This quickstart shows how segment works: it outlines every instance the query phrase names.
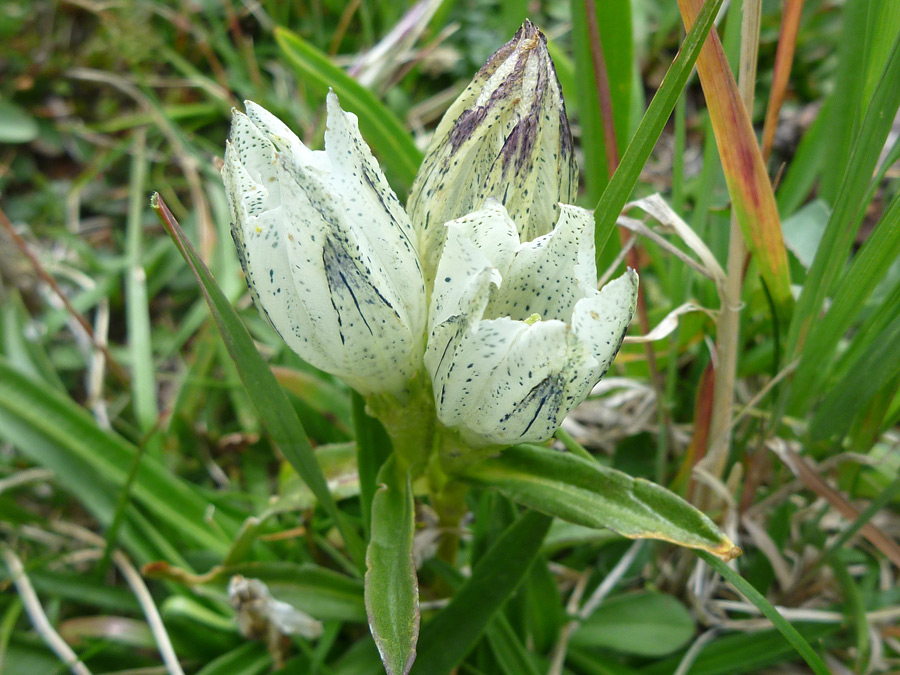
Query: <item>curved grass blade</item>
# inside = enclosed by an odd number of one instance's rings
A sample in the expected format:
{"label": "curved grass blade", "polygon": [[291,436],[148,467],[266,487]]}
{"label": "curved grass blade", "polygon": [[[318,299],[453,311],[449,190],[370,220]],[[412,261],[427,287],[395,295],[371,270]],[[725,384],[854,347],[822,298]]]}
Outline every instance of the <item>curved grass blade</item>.
{"label": "curved grass blade", "polygon": [[419,648],[419,656],[412,671],[413,675],[445,675],[461,662],[483,632],[494,615],[520,584],[538,553],[553,518],[534,511],[528,511],[505,530],[475,566],[470,577],[456,593],[448,606],[423,627]]}
{"label": "curved grass blade", "polygon": [[688,33],[677,56],[671,65],[660,87],[657,91],[622,157],[618,168],[606,186],[595,209],[595,233],[596,257],[599,262],[606,241],[614,229],[617,217],[628,200],[642,170],[663,130],[688,79],[708,33],[724,0],[707,0]]}
{"label": "curved grass blade", "polygon": [[284,391],[278,384],[272,371],[260,355],[242,322],[160,196],[154,193],[151,203],[159,218],[197,278],[223,340],[248,393],[273,440],[337,525],[351,558],[361,570],[364,558],[364,546],[360,537],[349,525],[335,503],[302,425]]}
{"label": "curved grass blade", "polygon": [[802,350],[814,345],[805,345],[811,330],[817,320],[825,300],[833,290],[835,280],[842,272],[860,223],[868,202],[864,199],[900,103],[900,88],[896,84],[900,79],[900,37],[898,35],[874,93],[852,151],[824,234],[804,285],[790,326],[786,351],[789,360],[793,360]]}
{"label": "curved grass blade", "polygon": [[818,407],[809,425],[810,436],[815,440],[823,440],[834,434],[842,435],[848,432],[858,413],[866,407],[882,388],[889,384],[900,370],[900,316],[897,316],[873,342],[871,348],[862,353],[859,359],[850,366],[845,376],[829,389],[824,399]]}
{"label": "curved grass blade", "polygon": [[816,675],[829,675],[829,669],[818,655],[794,627],[747,581],[721,561],[703,551],[697,551],[697,555],[712,567],[739,591],[765,615],[790,643],[811,668]]}
{"label": "curved grass blade", "polygon": [[365,601],[370,628],[388,675],[407,675],[416,657],[416,645],[419,633],[418,585],[413,557],[413,541],[415,518],[412,488],[408,472],[392,457],[382,467],[378,475],[378,488],[373,499],[371,518],[371,534],[366,556]]}
{"label": "curved grass blade", "polygon": [[788,406],[789,414],[802,415],[807,402],[819,394],[830,370],[827,366],[832,360],[839,343],[880,281],[884,278],[892,264],[900,257],[900,196],[895,196],[889,208],[854,258],[849,269],[840,282],[827,312],[810,328],[809,337],[793,377]]}
{"label": "curved grass blade", "polygon": [[469,468],[461,475],[461,479],[479,486],[495,489],[513,500],[539,511],[585,526],[610,529],[628,538],[651,538],[708,551],[726,560],[734,558],[741,552],[715,525],[709,518],[675,494],[653,483],[566,453],[560,453],[534,446],[520,445],[506,449],[497,457],[487,459]]}
{"label": "curved grass blade", "polygon": [[306,80],[315,82],[324,89],[332,88],[340,99],[342,107],[358,116],[361,132],[386,167],[403,183],[402,188],[407,189],[411,185],[422,159],[422,155],[401,122],[375,95],[330,61],[329,57],[318,50],[298,35],[282,27],[276,27],[275,38],[283,54],[300,75]]}

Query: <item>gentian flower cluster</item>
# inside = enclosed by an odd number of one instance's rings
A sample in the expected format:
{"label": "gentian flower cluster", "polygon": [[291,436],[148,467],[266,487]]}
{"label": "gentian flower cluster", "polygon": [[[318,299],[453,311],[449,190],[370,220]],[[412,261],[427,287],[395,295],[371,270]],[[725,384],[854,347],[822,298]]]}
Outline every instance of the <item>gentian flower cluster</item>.
{"label": "gentian flower cluster", "polygon": [[255,304],[287,344],[307,362],[338,377],[365,397],[393,436],[403,415],[416,414],[415,425],[452,440],[455,454],[547,440],[608,369],[619,348],[635,308],[638,280],[632,270],[597,290],[592,212],[573,205],[578,182],[570,132],[558,80],[542,34],[527,21],[513,39],[494,53],[439,123],[404,209],[359,132],[356,115],[342,111],[335,93],[328,94],[325,150],[312,152],[282,121],[250,101],[245,112],[235,111],[222,174],[233,218],[233,235]]}

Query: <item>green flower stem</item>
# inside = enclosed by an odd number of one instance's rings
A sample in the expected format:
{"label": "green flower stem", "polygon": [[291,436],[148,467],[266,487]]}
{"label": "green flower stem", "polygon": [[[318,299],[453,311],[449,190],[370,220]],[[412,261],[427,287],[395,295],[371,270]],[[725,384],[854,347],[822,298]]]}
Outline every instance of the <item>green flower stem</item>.
{"label": "green flower stem", "polygon": [[390,394],[377,394],[366,397],[367,412],[381,422],[391,439],[395,455],[402,466],[416,473],[423,471],[434,450],[436,418],[430,384],[427,377],[420,373],[410,381],[407,398],[403,401]]}
{"label": "green flower stem", "polygon": [[467,511],[465,497],[469,489],[467,485],[451,479],[443,485],[442,489],[431,495],[432,505],[439,518],[439,525],[441,532],[437,554],[440,559],[456,568],[460,536],[460,524]]}

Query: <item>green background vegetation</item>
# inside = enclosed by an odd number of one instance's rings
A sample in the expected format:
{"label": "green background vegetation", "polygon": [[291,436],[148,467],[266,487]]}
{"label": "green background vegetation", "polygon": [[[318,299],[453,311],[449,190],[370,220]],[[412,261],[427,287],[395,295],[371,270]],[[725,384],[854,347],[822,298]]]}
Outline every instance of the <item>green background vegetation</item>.
{"label": "green background vegetation", "polygon": [[[728,264],[732,196],[755,187],[750,177],[733,174],[717,150],[746,143],[734,129],[716,129],[696,73],[683,86],[665,75],[685,35],[679,6],[667,0],[600,0],[597,9],[621,165],[611,181],[591,57],[594,48],[582,2],[443,2],[408,52],[391,51],[366,89],[345,73],[396,25],[408,7],[385,1],[38,1],[0,4],[0,205],[11,227],[0,229],[0,522],[4,560],[0,601],[0,672],[14,674],[66,671],[34,630],[11,580],[18,559],[51,623],[92,672],[167,673],[145,606],[154,604],[185,673],[269,673],[284,654],[283,672],[343,675],[384,672],[366,623],[356,540],[366,537],[375,465],[357,467],[356,439],[380,462],[385,438],[345,387],[292,355],[251,307],[230,240],[228,211],[218,173],[231,108],[250,98],[282,117],[312,147],[322,147],[325,90],[331,85],[353,113],[401,199],[405,197],[430,129],[483,62],[528,16],[547,33],[580,150],[581,205],[598,208],[601,272],[614,262],[621,245],[610,224],[626,200],[660,192],[703,241],[739,291],[738,338],[729,343],[708,312],[682,314],[676,330],[651,346],[625,345],[610,375],[619,386],[589,402],[559,441],[601,463],[658,482],[702,505],[744,549],[735,569],[796,628],[793,647],[767,620],[730,585],[688,551],[553,521],[488,490],[472,490],[458,568],[427,557],[419,573],[424,615],[416,673],[526,673],[728,673],[783,672],[803,658],[856,672],[895,672],[900,665],[898,507],[900,456],[900,205],[896,116],[900,95],[900,7],[892,0],[805,0],[769,171],[779,217],[739,223],[766,245],[780,226],[788,251],[783,268],[770,272],[757,260]],[[158,190],[235,308],[301,421],[336,502],[322,501],[300,430],[265,428],[256,407],[266,393],[245,388],[194,277],[150,207],[149,193]],[[721,288],[681,259],[697,257],[681,238],[645,219],[660,236],[636,241],[649,327],[687,301],[718,312]],[[278,650],[240,636],[226,594],[227,579],[237,573],[264,580],[274,595],[324,621],[319,640],[291,639]],[[758,41],[742,27],[740,2],[730,3],[717,28],[735,73],[742,49],[759,44],[752,121],[760,133],[773,86],[784,2],[763,1]],[[718,411],[730,440],[720,466],[694,475]],[[710,374],[731,350],[734,405],[715,388]],[[436,534],[421,503],[416,537]],[[793,296],[779,297],[776,273],[789,277]],[[143,592],[128,573],[147,564]],[[462,586],[456,602],[445,609],[441,599]]]}

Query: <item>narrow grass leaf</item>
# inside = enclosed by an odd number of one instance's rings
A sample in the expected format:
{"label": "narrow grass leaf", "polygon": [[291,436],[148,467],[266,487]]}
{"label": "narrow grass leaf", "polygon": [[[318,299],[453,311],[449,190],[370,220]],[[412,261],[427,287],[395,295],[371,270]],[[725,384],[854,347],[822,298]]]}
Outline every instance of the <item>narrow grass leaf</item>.
{"label": "narrow grass leaf", "polygon": [[724,0],[707,0],[682,45],[681,49],[667,72],[665,78],[657,91],[622,157],[618,168],[604,189],[595,209],[595,240],[597,261],[601,260],[602,252],[608,238],[614,229],[617,217],[628,200],[653,149],[662,132],[689,77],[704,41]]}
{"label": "narrow grass leaf", "polygon": [[[691,666],[689,675],[739,675],[745,673],[755,675],[770,667],[795,661],[795,650],[779,631],[773,629],[763,631],[726,633],[706,645]],[[842,624],[801,623],[796,626],[798,633],[809,642],[823,639],[843,630]],[[683,658],[683,654],[678,654],[662,661],[658,661],[640,670],[645,675],[670,675],[676,672]]]}
{"label": "narrow grass leaf", "polygon": [[325,620],[332,619],[360,623],[366,620],[362,581],[311,563],[297,563],[286,561],[264,561],[215,566],[204,574],[194,574],[189,571],[163,562],[157,561],[143,567],[142,572],[146,578],[162,579],[187,586],[225,585],[235,574],[264,581],[274,596],[319,619]]}
{"label": "narrow grass leaf", "polygon": [[740,554],[740,550],[701,512],[673,493],[653,483],[569,454],[555,452],[539,447],[521,445],[506,449],[499,456],[485,460],[467,469],[462,476],[464,480],[479,486],[497,490],[511,499],[534,509],[583,526],[610,529],[628,538],[652,538],[707,551],[727,560]]}
{"label": "narrow grass leaf", "polygon": [[504,675],[541,675],[542,671],[537,668],[535,655],[527,650],[504,613],[498,613],[491,622],[486,632],[486,636],[498,663]]}
{"label": "narrow grass leaf", "polygon": [[842,271],[867,203],[864,198],[900,103],[900,88],[896,84],[900,79],[900,36],[897,36],[855,143],[823,238],[798,301],[788,334],[787,353],[793,360],[806,345],[809,332],[818,317],[825,298],[831,293],[835,279]]}
{"label": "narrow grass leaf", "polygon": [[419,655],[412,671],[413,675],[446,675],[462,661],[486,628],[494,615],[518,587],[538,553],[553,518],[530,510],[521,516],[503,532],[473,568],[471,576],[456,593],[448,606],[423,627],[419,648]]}
{"label": "narrow grass leaf", "polygon": [[222,654],[205,665],[196,675],[261,675],[271,670],[272,666],[272,658],[265,646],[259,642],[246,642],[240,646]]}
{"label": "narrow grass leaf", "polygon": [[867,23],[868,5],[881,3],[871,3],[866,0],[852,0],[843,4],[841,11],[841,24],[843,39],[839,41],[833,93],[829,98],[825,123],[825,141],[822,148],[824,156],[817,191],[818,196],[833,204],[841,188],[846,168],[860,129],[860,123],[868,101],[863,101],[863,89],[866,81],[868,48]]}
{"label": "narrow grass leaf", "polygon": [[[717,34],[712,31],[697,60],[697,66],[732,203],[732,208],[740,226],[744,239],[758,266],[781,316],[788,317],[793,303],[790,288],[790,271],[774,194],[751,122]],[[693,24],[702,6],[702,0],[678,0],[687,29]]]}
{"label": "narrow grass leaf", "polygon": [[142,432],[148,433],[156,423],[158,414],[154,366],[153,361],[146,275],[141,258],[143,247],[142,219],[145,202],[144,186],[147,164],[145,153],[145,131],[141,129],[135,133],[134,154],[132,158],[126,235],[128,264],[125,274],[126,314],[132,380],[131,385],[135,417]]}
{"label": "narrow grass leaf", "polygon": [[829,675],[830,671],[819,656],[801,635],[752,585],[724,563],[704,551],[698,551],[697,555],[720,574],[727,581],[739,591],[763,613],[781,633],[810,667],[816,675]]}
{"label": "narrow grass leaf", "polygon": [[810,434],[813,439],[822,440],[836,434],[842,435],[848,432],[857,414],[861,412],[884,385],[893,380],[897,372],[900,372],[900,316],[897,316],[873,342],[872,347],[861,355],[857,362],[851,365],[846,375],[833,386],[817,408],[810,424]]}
{"label": "narrow grass leaf", "polygon": [[818,394],[829,371],[827,365],[831,362],[835,350],[868,298],[893,264],[900,258],[900,194],[893,199],[887,212],[869,236],[862,248],[856,255],[848,271],[842,278],[828,310],[824,316],[812,326],[807,343],[793,378],[788,408],[789,413],[796,414],[803,410],[806,402]]}
{"label": "narrow grass leaf", "polygon": [[[114,495],[124,485],[138,449],[117,435],[99,428],[89,414],[68,397],[42,383],[30,380],[0,358],[0,436],[15,445],[33,461],[53,470],[65,486],[75,494],[107,525],[112,519]],[[216,514],[217,527],[210,527],[205,518],[209,504],[188,485],[172,475],[155,459],[145,456],[140,463],[131,490],[132,498],[142,505],[153,518],[170,526],[194,546],[222,553],[227,549],[227,533],[236,531],[236,523],[221,514]]]}
{"label": "narrow grass leaf", "polygon": [[365,400],[358,393],[352,392],[352,412],[355,431],[357,466],[359,482],[360,503],[365,531],[368,539],[371,526],[371,512],[374,495],[376,491],[376,478],[382,465],[390,454],[390,441],[382,426],[365,412]]}
{"label": "narrow grass leaf", "polygon": [[416,657],[416,645],[419,633],[418,585],[413,556],[413,540],[415,521],[414,503],[409,473],[392,457],[382,467],[378,475],[378,486],[372,505],[371,534],[366,556],[365,601],[370,627],[388,675],[407,675]]}
{"label": "narrow grass leaf", "polygon": [[397,117],[370,91],[357,82],[340,68],[333,64],[327,55],[321,52],[298,35],[282,27],[276,27],[275,37],[283,55],[305,81],[317,83],[322,89],[333,88],[340,99],[342,107],[358,116],[361,132],[388,170],[402,183],[398,188],[408,189],[414,178],[422,159],[422,154],[416,147],[411,136]]}
{"label": "narrow grass leaf", "polygon": [[270,368],[262,358],[242,322],[159,195],[155,194],[151,204],[198,280],[220,333],[248,393],[274,441],[286,458],[307,484],[328,514],[332,517],[340,531],[350,556],[362,568],[364,545],[358,534],[350,527],[342,513],[337,508],[304,430],[284,391],[278,384]]}
{"label": "narrow grass leaf", "polygon": [[[602,113],[597,91],[592,53],[587,5],[583,0],[573,0],[570,4],[573,20],[572,32],[575,74],[577,82],[592,84],[573,88],[577,102],[578,120],[581,130],[581,144],[584,154],[582,172],[585,182],[587,200],[597,202],[610,177],[607,168],[607,150],[604,136]],[[607,72],[617,148],[622,148],[627,143],[630,118],[633,57],[633,40],[631,26],[631,0],[604,0],[595,3],[597,27],[602,43],[602,50]]]}

